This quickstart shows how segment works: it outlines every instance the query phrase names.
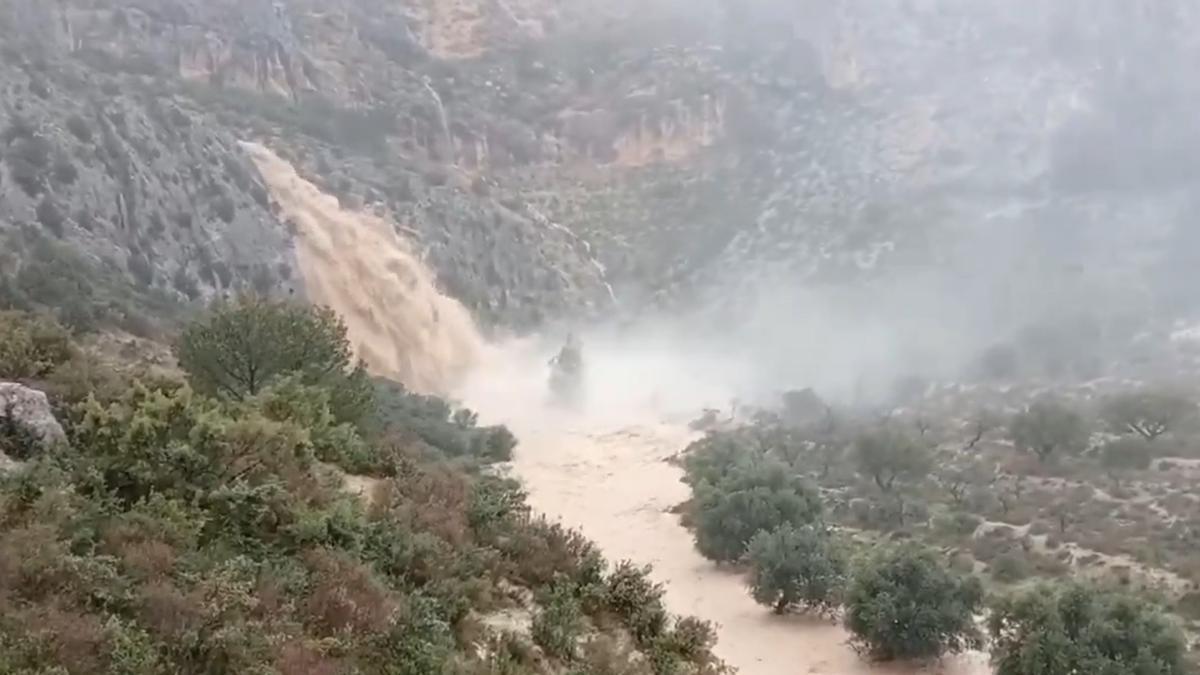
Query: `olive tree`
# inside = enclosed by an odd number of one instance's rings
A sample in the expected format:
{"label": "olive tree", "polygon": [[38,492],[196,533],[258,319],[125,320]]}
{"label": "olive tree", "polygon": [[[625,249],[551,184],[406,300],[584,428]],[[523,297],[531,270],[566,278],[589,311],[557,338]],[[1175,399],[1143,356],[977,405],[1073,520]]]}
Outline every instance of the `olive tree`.
{"label": "olive tree", "polygon": [[255,396],[282,376],[298,375],[304,385],[320,385],[329,391],[331,409],[340,421],[358,421],[369,408],[373,393],[363,362],[354,359],[344,324],[332,309],[254,296],[245,296],[216,304],[183,331],[174,348],[180,365],[188,374],[193,388],[202,393],[240,401]]}
{"label": "olive tree", "polygon": [[771,531],[784,524],[799,526],[815,522],[820,519],[823,509],[818,490],[806,481],[792,474],[782,463],[766,460],[740,467],[716,485],[704,483],[697,487],[694,507],[695,539],[698,550],[707,558],[720,562],[734,562],[743,556],[751,539],[761,531]]}
{"label": "olive tree", "polygon": [[1146,390],[1121,394],[1112,397],[1104,403],[1101,413],[1104,420],[1114,432],[1124,434],[1135,434],[1148,441],[1152,441],[1176,427],[1182,421],[1195,414],[1197,407],[1195,403],[1183,395],[1169,391]]}
{"label": "olive tree", "polygon": [[1033,403],[1024,410],[1015,414],[1010,422],[1009,431],[1016,446],[1020,449],[1034,454],[1043,464],[1056,454],[1077,453],[1085,449],[1090,438],[1085,419],[1076,411],[1055,400],[1043,399]]}
{"label": "olive tree", "polygon": [[1181,631],[1158,607],[1128,594],[1073,582],[1064,584],[1046,584],[1003,598],[995,604],[989,617],[988,628],[992,642],[991,655],[997,675],[1074,675],[1078,673],[1101,675],[1178,675],[1192,672],[1186,658],[1186,641]]}
{"label": "olive tree", "polygon": [[853,451],[855,462],[860,475],[871,480],[886,494],[891,494],[899,483],[917,480],[926,476],[932,468],[932,457],[929,447],[905,433],[888,427],[862,433],[855,441]]}
{"label": "olive tree", "polygon": [[750,566],[749,583],[752,596],[760,604],[773,608],[775,613],[781,614],[796,608],[823,613],[831,612],[839,604],[844,585],[847,567],[845,558],[828,529],[820,525],[794,526],[786,524],[770,532],[759,532],[751,541],[748,548],[748,558]]}
{"label": "olive tree", "polygon": [[896,547],[883,547],[858,562],[852,574],[844,600],[844,622],[857,649],[879,660],[930,658],[978,647],[983,639],[973,619],[983,599],[982,587],[976,578],[956,576],[931,550],[914,544],[907,544]]}

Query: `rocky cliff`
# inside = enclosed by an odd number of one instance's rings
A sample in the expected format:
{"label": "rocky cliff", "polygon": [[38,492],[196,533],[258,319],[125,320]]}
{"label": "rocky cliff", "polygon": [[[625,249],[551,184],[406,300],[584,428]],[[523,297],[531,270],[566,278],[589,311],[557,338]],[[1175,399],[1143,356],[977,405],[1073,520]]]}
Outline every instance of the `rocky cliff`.
{"label": "rocky cliff", "polygon": [[291,276],[290,232],[235,140],[261,141],[284,155],[349,208],[377,211],[412,238],[444,287],[488,322],[527,327],[551,317],[609,311],[615,300],[675,302],[714,278],[730,283],[767,270],[814,281],[864,276],[920,262],[978,259],[961,251],[991,250],[987,232],[1017,232],[1004,263],[1048,250],[1055,270],[1079,258],[1142,269],[1182,236],[1200,166],[1200,127],[1189,112],[1200,90],[1182,76],[1181,64],[1195,62],[1200,11],[1188,2],[1086,2],[887,0],[866,6],[851,2],[496,0],[8,0],[1,9],[4,180],[0,189],[0,227],[68,242],[93,263],[160,295],[194,300],[242,286],[303,291]]}

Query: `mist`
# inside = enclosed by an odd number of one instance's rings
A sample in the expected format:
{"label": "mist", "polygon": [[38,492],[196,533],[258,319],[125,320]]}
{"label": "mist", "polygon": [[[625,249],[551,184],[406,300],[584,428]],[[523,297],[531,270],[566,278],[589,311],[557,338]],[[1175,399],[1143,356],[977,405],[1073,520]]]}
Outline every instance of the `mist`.
{"label": "mist", "polygon": [[[703,272],[686,301],[639,308],[617,328],[603,320],[582,326],[590,375],[598,377],[589,400],[615,405],[612,389],[689,404],[771,399],[783,390],[812,387],[829,400],[872,405],[888,402],[898,382],[910,378],[959,381],[979,379],[979,362],[990,350],[1010,346],[1037,363],[1012,377],[1089,379],[1125,357],[1135,335],[1193,319],[1197,266],[1195,207],[1200,201],[1200,88],[1181,66],[1200,56],[1200,47],[1183,26],[1200,23],[1197,9],[1188,3],[888,2],[870,4],[775,2],[690,4],[653,2],[642,28],[665,42],[712,41],[721,44],[726,64],[781,82],[750,107],[771,101],[780,108],[754,117],[774,144],[757,155],[768,198],[755,222],[724,222],[728,243]],[[921,159],[898,167],[886,155],[911,132],[906,111],[918,103],[932,110]],[[786,81],[793,100],[779,98]],[[853,82],[833,77],[850,69]],[[761,46],[769,34],[775,51]],[[815,138],[814,128],[834,138]]]}

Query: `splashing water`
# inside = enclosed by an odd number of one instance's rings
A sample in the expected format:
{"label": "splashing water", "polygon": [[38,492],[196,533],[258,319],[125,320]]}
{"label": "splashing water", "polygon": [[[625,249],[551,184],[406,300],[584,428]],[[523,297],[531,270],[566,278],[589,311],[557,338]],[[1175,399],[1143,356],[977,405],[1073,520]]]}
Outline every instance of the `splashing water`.
{"label": "splashing water", "polygon": [[241,144],[257,166],[285,217],[296,225],[296,255],[310,300],[331,307],[342,316],[357,354],[374,373],[400,381],[417,392],[448,394],[479,358],[484,342],[471,316],[461,304],[437,291],[432,275],[390,223],[374,215],[342,209],[337,200],[298,175],[293,166],[260,144]]}

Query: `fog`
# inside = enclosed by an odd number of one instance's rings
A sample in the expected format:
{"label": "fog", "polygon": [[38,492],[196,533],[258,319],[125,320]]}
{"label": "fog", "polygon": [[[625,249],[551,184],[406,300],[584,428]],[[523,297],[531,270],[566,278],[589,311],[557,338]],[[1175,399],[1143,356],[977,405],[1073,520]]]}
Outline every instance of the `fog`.
{"label": "fog", "polygon": [[[948,380],[976,378],[981,355],[1003,344],[1022,349],[1050,334],[1067,361],[1087,359],[1088,367],[1032,368],[1012,376],[1085,378],[1100,375],[1136,334],[1192,319],[1200,251],[1195,209],[1200,202],[1200,86],[1188,72],[1200,54],[1200,6],[1186,2],[1019,2],[959,1],[681,3],[662,0],[639,10],[647,37],[673,44],[705,40],[721,45],[725,66],[764,80],[821,72],[820,82],[794,89],[796,100],[757,90],[758,119],[783,143],[758,153],[774,195],[787,194],[794,209],[763,214],[756,222],[728,223],[732,243],[685,302],[636,311],[623,327],[581,325],[590,365],[602,382],[624,381],[615,391],[667,392],[670,400],[764,400],[785,389],[812,387],[831,400],[875,404],[887,401],[898,380],[915,377]],[[930,138],[907,167],[882,166],[898,133],[896,113],[918,103],[932,109]],[[884,214],[866,229],[873,251],[846,243],[839,231],[863,227],[859,214],[881,204]],[[807,138],[816,125],[812,108],[820,108],[822,134],[841,129],[844,137]],[[832,195],[808,186],[814,174],[831,177]],[[817,252],[790,256],[770,260],[772,248]],[[918,203],[917,222],[894,212]],[[813,206],[818,198],[838,201],[834,208]],[[616,15],[633,10],[618,4],[608,9]],[[854,82],[834,76],[853,69]],[[1049,351],[1033,359],[1054,362]]]}

